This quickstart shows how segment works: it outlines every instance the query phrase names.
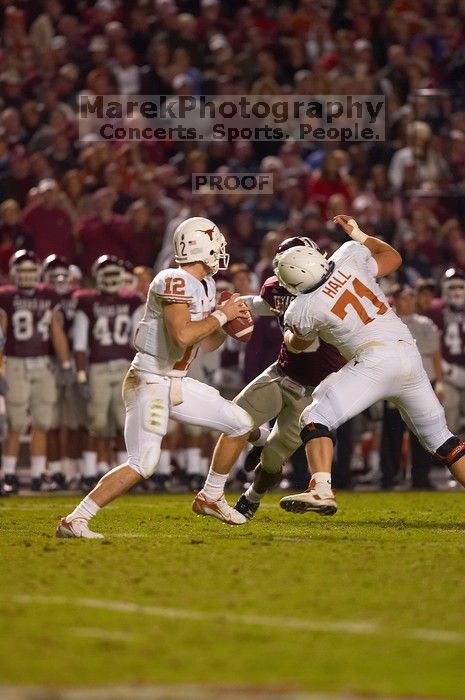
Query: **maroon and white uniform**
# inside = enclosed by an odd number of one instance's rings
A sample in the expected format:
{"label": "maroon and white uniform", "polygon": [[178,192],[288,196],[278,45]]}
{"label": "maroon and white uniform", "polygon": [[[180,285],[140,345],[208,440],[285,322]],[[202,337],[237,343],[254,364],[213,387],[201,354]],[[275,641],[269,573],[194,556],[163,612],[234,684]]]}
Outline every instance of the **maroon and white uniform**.
{"label": "maroon and white uniform", "polygon": [[91,397],[88,408],[88,427],[92,435],[104,435],[109,433],[109,426],[113,424],[121,431],[124,427],[125,411],[121,393],[122,383],[135,353],[132,343],[135,331],[144,309],[138,294],[111,294],[96,290],[79,290],[72,295],[76,304],[75,315],[72,329],[73,351],[87,353],[89,366],[88,375]]}
{"label": "maroon and white uniform", "polygon": [[443,363],[444,397],[444,407],[448,424],[452,432],[460,433],[462,428],[461,424],[465,414],[465,307],[457,308],[442,302],[429,310],[427,314],[440,330],[441,338],[441,350]]}
{"label": "maroon and white uniform", "polygon": [[7,413],[11,431],[24,432],[29,424],[28,410],[30,412],[32,427],[48,431],[52,422],[53,406],[56,400],[56,389],[52,361],[54,351],[51,336],[51,325],[53,312],[58,306],[58,296],[48,285],[38,284],[33,287],[25,289],[14,286],[0,286],[0,307],[6,319],[6,332],[4,352],[6,359],[6,379],[9,386],[6,397]]}
{"label": "maroon and white uniform", "polygon": [[[252,418],[256,428],[276,417],[276,422],[261,455],[261,463],[271,470],[277,470],[301,444],[299,422],[299,418],[303,410],[311,401],[313,389],[330,374],[337,371],[346,363],[335,347],[317,339],[306,352],[298,354],[290,353],[283,342],[279,351],[277,361],[244,388],[234,401],[247,411]],[[276,277],[272,276],[265,281],[260,291],[260,303],[250,304],[252,312],[269,315],[273,308],[280,312],[280,326],[285,312],[294,297],[281,285]],[[249,303],[251,298],[245,298]]]}
{"label": "maroon and white uniform", "polygon": [[[65,427],[71,430],[77,430],[78,428],[86,425],[86,407],[85,403],[77,391],[75,384],[65,386],[60,383],[60,374],[58,374],[58,385],[57,390],[58,398],[55,406],[52,427],[54,428]],[[59,310],[61,317],[63,328],[68,339],[70,348],[73,348],[72,332],[77,302],[75,295],[76,290],[71,290],[57,294],[59,302]]]}

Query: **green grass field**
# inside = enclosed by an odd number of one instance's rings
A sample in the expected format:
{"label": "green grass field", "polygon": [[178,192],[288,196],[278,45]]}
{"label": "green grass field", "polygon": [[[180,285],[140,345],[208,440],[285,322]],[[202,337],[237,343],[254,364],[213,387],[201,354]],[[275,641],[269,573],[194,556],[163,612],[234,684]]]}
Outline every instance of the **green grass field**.
{"label": "green grass field", "polygon": [[68,512],[76,497],[9,498],[0,500],[0,680],[2,684],[41,686],[101,686],[107,684],[205,684],[268,687],[270,696],[274,687],[335,694],[465,698],[465,493],[397,493],[393,494],[340,494],[340,512],[332,518],[290,515],[279,509],[277,496],[269,497],[251,524],[234,529],[209,518],[198,518],[191,513],[189,496],[125,496],[99,515],[93,526],[108,536],[104,541],[62,541],[54,537],[55,518]]}

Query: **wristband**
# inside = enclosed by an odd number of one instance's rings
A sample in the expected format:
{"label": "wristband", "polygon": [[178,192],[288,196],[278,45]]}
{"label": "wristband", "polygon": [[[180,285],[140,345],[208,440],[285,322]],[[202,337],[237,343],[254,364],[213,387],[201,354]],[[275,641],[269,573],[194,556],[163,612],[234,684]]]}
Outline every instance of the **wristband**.
{"label": "wristband", "polygon": [[85,370],[78,370],[76,374],[76,379],[78,383],[82,383],[83,384],[87,382],[87,375]]}
{"label": "wristband", "polygon": [[212,312],[211,316],[216,318],[218,321],[220,325],[220,327],[224,326],[228,321],[227,316],[220,310],[216,310]]}
{"label": "wristband", "polygon": [[363,244],[369,236],[359,229],[358,225],[354,219],[349,219],[347,223],[352,226],[352,232],[349,234],[352,239]]}

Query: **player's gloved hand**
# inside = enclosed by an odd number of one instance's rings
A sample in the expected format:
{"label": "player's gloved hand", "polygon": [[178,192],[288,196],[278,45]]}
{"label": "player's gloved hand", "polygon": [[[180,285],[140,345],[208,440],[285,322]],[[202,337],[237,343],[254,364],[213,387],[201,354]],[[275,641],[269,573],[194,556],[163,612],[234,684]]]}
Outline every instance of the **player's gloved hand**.
{"label": "player's gloved hand", "polygon": [[8,384],[4,375],[0,373],[0,396],[5,396],[7,392],[8,388]]}
{"label": "player's gloved hand", "polygon": [[77,372],[76,379],[76,387],[78,394],[83,401],[87,402],[90,400],[91,396],[90,388],[87,380],[87,376],[85,371],[81,370]]}
{"label": "player's gloved hand", "polygon": [[349,236],[354,240],[363,244],[368,237],[363,231],[361,231],[358,225],[354,219],[347,215],[338,215],[333,218],[333,222],[341,226],[347,234]]}
{"label": "player's gloved hand", "polygon": [[71,386],[74,380],[74,371],[70,363],[63,363],[59,370],[57,381],[58,381],[59,386],[63,386],[66,387]]}

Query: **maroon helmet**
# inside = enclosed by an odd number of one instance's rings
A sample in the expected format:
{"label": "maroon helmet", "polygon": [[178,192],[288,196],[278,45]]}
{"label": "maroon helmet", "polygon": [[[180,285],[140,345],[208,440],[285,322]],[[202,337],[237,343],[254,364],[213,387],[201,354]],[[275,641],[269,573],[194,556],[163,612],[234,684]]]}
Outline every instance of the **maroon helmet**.
{"label": "maroon helmet", "polygon": [[96,282],[97,288],[101,291],[111,294],[117,293],[120,289],[123,281],[123,270],[121,262],[116,256],[106,254],[99,257],[92,266],[92,274]]}
{"label": "maroon helmet", "polygon": [[298,246],[306,246],[314,249],[320,251],[319,247],[314,241],[307,237],[296,236],[285,239],[280,245],[277,250],[277,255],[291,248]]}
{"label": "maroon helmet", "polygon": [[458,268],[449,268],[445,273],[441,281],[441,290],[444,301],[450,306],[456,308],[461,308],[465,306],[465,275],[464,271]]}
{"label": "maroon helmet", "polygon": [[122,281],[122,290],[127,291],[132,291],[136,290],[138,283],[137,277],[134,273],[134,267],[133,263],[127,260],[120,260],[119,263],[122,268],[123,283]]}
{"label": "maroon helmet", "polygon": [[67,258],[63,256],[55,254],[51,254],[43,261],[42,276],[43,280],[52,287],[59,294],[64,294],[69,291],[71,278],[70,268],[70,264]]}
{"label": "maroon helmet", "polygon": [[18,287],[27,289],[35,287],[40,280],[41,268],[38,258],[34,252],[25,249],[21,249],[12,255],[9,261],[9,272],[12,280]]}

